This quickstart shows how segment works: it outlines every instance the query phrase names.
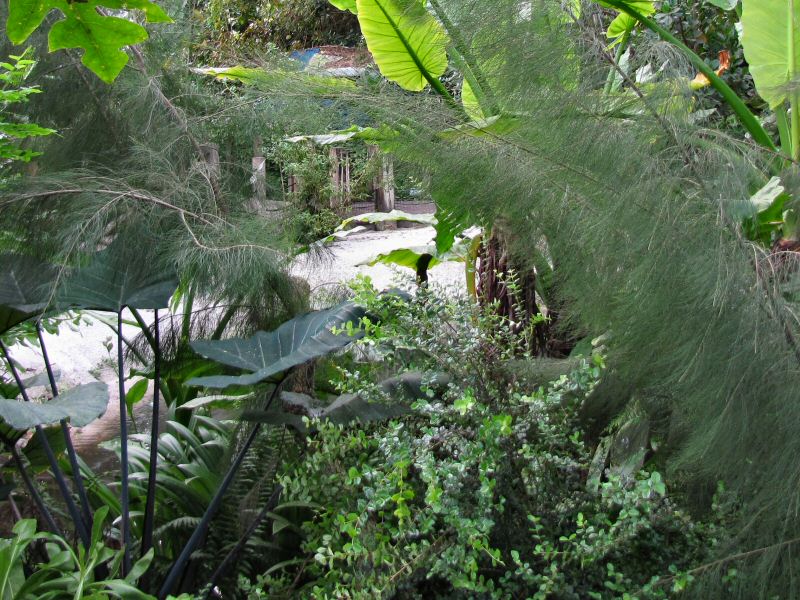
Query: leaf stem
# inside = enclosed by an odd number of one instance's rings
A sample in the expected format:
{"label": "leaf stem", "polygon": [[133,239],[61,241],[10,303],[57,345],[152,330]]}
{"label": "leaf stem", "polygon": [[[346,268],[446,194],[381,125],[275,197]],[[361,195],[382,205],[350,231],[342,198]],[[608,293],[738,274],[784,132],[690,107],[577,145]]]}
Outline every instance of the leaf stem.
{"label": "leaf stem", "polygon": [[[92,530],[92,518],[89,501],[80,471],[76,453],[71,437],[69,426],[66,419],[61,419],[60,424],[65,441],[66,448],[72,474],[73,481],[80,501],[82,517],[87,531]],[[36,325],[37,333],[47,374],[51,389],[54,399],[59,394],[53,370],[49,358],[46,346],[42,332],[41,323],[37,321]]]}
{"label": "leaf stem", "polygon": [[158,458],[159,424],[159,404],[160,400],[159,393],[161,364],[159,315],[157,308],[154,313],[154,380],[153,405],[151,419],[150,460],[148,472],[148,484],[144,518],[143,533],[141,544],[141,555],[145,556],[152,546],[153,529],[155,506],[156,478]]}
{"label": "leaf stem", "polygon": [[[221,504],[223,498],[231,484],[246,455],[256,438],[262,425],[258,422],[254,427],[229,469],[203,516],[183,550],[171,568],[157,596],[159,600],[163,600],[171,593],[183,574],[187,563],[193,553],[200,543],[211,521],[216,514]],[[279,393],[284,383],[289,378],[290,370],[280,382],[276,384],[263,411],[268,410]]]}
{"label": "leaf stem", "polygon": [[7,439],[3,435],[3,441],[10,453],[25,486],[46,523],[49,530],[56,535],[63,537],[63,535],[46,505],[34,482],[28,473],[24,463],[17,448],[15,443]]}
{"label": "leaf stem", "polygon": [[119,398],[120,434],[121,492],[121,502],[120,531],[124,554],[122,568],[122,576],[125,577],[129,573],[131,564],[130,549],[131,538],[130,533],[128,462],[127,415],[127,407],[125,395],[124,355],[122,330],[123,322],[122,314],[124,309],[120,308],[118,313],[117,336],[117,347]]}
{"label": "leaf stem", "polygon": [[[85,548],[89,549],[90,539],[79,511],[73,499],[63,473],[47,438],[43,427],[39,424],[35,430],[47,459],[55,480],[69,512],[81,541]],[[10,356],[7,347],[0,339],[0,348],[9,365],[9,369],[16,383],[25,402],[30,402],[29,396],[16,367]]]}

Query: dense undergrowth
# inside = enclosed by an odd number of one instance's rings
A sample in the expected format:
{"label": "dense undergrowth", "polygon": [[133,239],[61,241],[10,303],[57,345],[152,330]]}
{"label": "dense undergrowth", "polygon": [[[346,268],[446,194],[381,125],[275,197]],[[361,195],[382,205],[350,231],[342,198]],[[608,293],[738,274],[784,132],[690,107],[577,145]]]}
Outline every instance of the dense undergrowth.
{"label": "dense undergrowth", "polygon": [[303,455],[286,463],[278,479],[284,490],[284,500],[319,507],[299,526],[303,541],[297,558],[275,566],[251,584],[243,582],[251,598],[401,598],[458,597],[659,598],[684,587],[692,578],[686,571],[704,559],[720,533],[713,524],[696,522],[672,501],[660,473],[592,467],[594,449],[585,443],[578,412],[604,370],[601,348],[572,362],[570,371],[540,386],[519,379],[506,370],[515,346],[499,318],[479,315],[469,302],[422,292],[409,304],[372,296],[363,289],[359,297],[384,317],[359,344],[382,359],[341,373],[340,386],[378,402],[387,402],[369,371],[413,372],[420,392],[408,417],[366,427],[349,427],[312,420]]}

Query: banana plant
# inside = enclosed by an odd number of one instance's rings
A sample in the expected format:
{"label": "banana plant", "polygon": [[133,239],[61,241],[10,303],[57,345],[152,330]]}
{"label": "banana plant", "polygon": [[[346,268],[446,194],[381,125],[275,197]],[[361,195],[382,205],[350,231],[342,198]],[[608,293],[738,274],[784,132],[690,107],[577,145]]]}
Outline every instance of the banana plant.
{"label": "banana plant", "polygon": [[783,152],[795,161],[800,160],[800,92],[797,88],[797,82],[800,75],[800,4],[791,0],[743,0],[741,16],[742,35],[741,42],[757,91],[775,113],[777,117]]}
{"label": "banana plant", "polygon": [[[708,79],[713,87],[717,90],[736,115],[744,127],[757,143],[770,150],[777,151],[776,146],[757,118],[749,109],[744,102],[705,61],[668,30],[659,24],[647,14],[647,10],[642,10],[643,5],[641,0],[595,0],[600,4],[625,14],[656,34],[663,40],[672,44],[681,50],[694,67]],[[765,19],[769,21],[773,19],[772,15],[781,13],[776,6],[781,4],[785,15],[785,4],[793,4],[785,0],[771,0],[763,4],[770,4],[774,10],[770,13],[766,13]],[[762,0],[749,0],[749,4],[759,4]],[[744,0],[746,8],[748,0]]]}

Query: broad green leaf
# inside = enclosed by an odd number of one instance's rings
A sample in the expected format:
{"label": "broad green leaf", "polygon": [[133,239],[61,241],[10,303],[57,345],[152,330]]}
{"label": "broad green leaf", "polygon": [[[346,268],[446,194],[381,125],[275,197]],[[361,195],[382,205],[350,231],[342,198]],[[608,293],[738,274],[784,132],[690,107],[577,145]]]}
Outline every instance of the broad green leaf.
{"label": "broad green leaf", "polygon": [[435,215],[427,213],[419,214],[413,214],[398,210],[393,210],[387,213],[383,212],[364,213],[346,219],[336,228],[336,232],[345,230],[351,225],[355,223],[371,223],[369,224],[392,222],[411,222],[431,226],[435,226],[437,222]]}
{"label": "broad green leaf", "polygon": [[436,213],[437,218],[435,243],[437,252],[442,254],[450,250],[458,237],[463,231],[469,227],[470,220],[463,214],[457,215],[451,212],[444,212],[440,210]]}
{"label": "broad green leaf", "polygon": [[428,266],[430,268],[441,264],[442,260],[435,255],[436,251],[435,244],[428,244],[430,245],[396,249],[365,260],[358,264],[358,266],[373,266],[377,264],[391,264],[416,270],[420,259],[424,256],[427,255],[432,257]]}
{"label": "broad green leaf", "polygon": [[337,8],[341,10],[347,10],[355,14],[358,12],[356,0],[329,0],[330,4]]}
{"label": "broad green leaf", "polygon": [[93,421],[105,412],[109,398],[107,385],[97,382],[76,387],[61,394],[52,400],[44,403],[30,402],[24,402],[8,399],[0,399],[0,419],[12,428],[19,430],[26,430],[41,425],[45,426],[57,423],[64,419],[69,419],[72,425],[82,427]]}
{"label": "broad green leaf", "polygon": [[3,252],[0,256],[0,335],[16,325],[40,313],[47,304],[51,287],[56,271],[55,267],[27,256]]}
{"label": "broad green leaf", "polygon": [[773,177],[766,185],[750,198],[751,203],[757,212],[763,211],[770,207],[779,197],[785,193],[785,187],[783,186],[779,177]]}
{"label": "broad green leaf", "polygon": [[[611,39],[615,39],[619,38],[624,34],[633,30],[637,22],[636,19],[624,12],[620,12],[618,16],[611,23],[607,31],[607,37]],[[656,9],[653,0],[629,0],[625,2],[642,15],[649,16],[655,13]],[[602,0],[598,0],[600,4],[609,7]]]}
{"label": "broad green leaf", "polygon": [[351,335],[344,332],[334,334],[331,329],[342,328],[348,323],[356,325],[366,313],[365,309],[350,302],[346,302],[330,309],[308,313],[288,321],[272,332],[259,332],[251,338],[192,342],[191,347],[200,355],[228,366],[248,371],[250,373],[240,376],[217,376],[194,378],[186,384],[220,389],[235,385],[253,385],[295,366],[345,347],[363,335],[358,329]]}
{"label": "broad green leaf", "polygon": [[496,115],[485,119],[481,119],[443,130],[437,134],[443,139],[448,140],[462,138],[465,136],[477,137],[490,136],[500,136],[511,133],[517,129],[521,121],[519,117],[512,115],[505,114],[501,115]]}
{"label": "broad green leaf", "polygon": [[176,408],[184,409],[209,408],[207,409],[225,408],[229,408],[239,402],[253,398],[255,394],[248,394],[244,395],[213,395],[201,397],[191,400],[182,404]]}
{"label": "broad green leaf", "polygon": [[739,0],[706,0],[708,3],[718,7],[724,10],[729,11],[735,9],[739,2]]}
{"label": "broad green leaf", "polygon": [[77,269],[67,277],[57,293],[56,302],[59,308],[80,308],[118,312],[124,308],[149,309],[165,308],[177,286],[177,278],[173,272],[158,272],[149,261],[136,259],[136,255],[129,246],[126,252],[126,242],[118,240],[106,249],[95,254],[88,265]]}
{"label": "broad green leaf", "polygon": [[463,262],[466,258],[471,241],[483,231],[478,228],[471,228],[457,237],[447,250],[440,252],[435,241],[424,246],[396,249],[389,252],[383,253],[359,263],[359,266],[373,266],[377,264],[391,264],[416,270],[420,259],[424,256],[431,256],[428,269],[445,262]]}
{"label": "broad green leaf", "polygon": [[287,86],[296,85],[313,94],[322,96],[336,94],[356,89],[355,83],[348,79],[304,72],[279,70],[280,69],[251,68],[240,66],[223,68],[195,68],[193,72],[204,75],[210,76],[223,81],[235,81],[254,88],[264,91],[280,90],[284,92]]}
{"label": "broad green leaf", "polygon": [[369,50],[382,74],[408,91],[420,91],[443,74],[449,65],[446,50],[448,38],[440,23],[427,11],[419,0],[357,0],[358,19]]}
{"label": "broad green leaf", "polygon": [[362,226],[358,226],[351,229],[340,231],[336,231],[330,235],[312,244],[313,247],[322,247],[327,246],[336,242],[347,238],[347,237],[368,231],[368,228]]}
{"label": "broad green leaf", "polygon": [[[23,453],[29,464],[32,472],[39,473],[47,471],[51,466],[40,435],[36,434],[31,437],[23,448]],[[65,438],[60,427],[43,428],[43,432],[51,451],[58,457],[62,456],[66,450]],[[5,426],[1,422],[0,426]]]}
{"label": "broad green leaf", "polygon": [[343,143],[352,140],[359,140],[377,146],[384,152],[391,152],[395,146],[399,135],[397,131],[384,124],[376,128],[355,126],[342,130],[332,131],[325,134],[292,136],[283,140],[290,143],[301,143],[310,142],[317,145],[324,146]]}
{"label": "broad green leaf", "polygon": [[789,96],[788,87],[797,84],[797,79],[800,74],[800,2],[785,0],[744,0],[741,21],[743,29],[741,40],[745,55],[758,92],[773,109],[779,107]]}
{"label": "broad green leaf", "polygon": [[304,394],[292,393],[283,393],[281,397],[284,407],[272,407],[267,411],[250,410],[242,413],[242,420],[264,423],[272,425],[286,425],[304,434],[308,431],[302,415],[297,413],[301,411],[303,415],[313,419],[328,420],[337,425],[346,425],[356,422],[364,424],[382,421],[402,416],[412,412],[408,401],[379,403],[366,401],[357,394],[346,394],[339,397],[327,407],[313,407],[314,399]]}
{"label": "broad green leaf", "polygon": [[129,415],[132,412],[134,405],[141,401],[148,389],[149,381],[146,379],[141,379],[132,385],[126,394],[125,401]]}
{"label": "broad green leaf", "polygon": [[143,12],[147,22],[172,22],[159,6],[148,0],[92,0],[85,2],[70,2],[66,0],[10,0],[6,29],[10,40],[16,44],[21,44],[41,25],[47,15],[54,10],[60,11],[64,18],[57,21],[52,25],[49,35],[49,46],[51,51],[70,48],[83,48],[82,62],[105,82],[111,84],[128,62],[128,55],[123,49],[127,46],[137,44],[147,39],[147,32],[142,26],[128,19],[102,14],[99,9],[104,8],[119,10],[138,10]]}

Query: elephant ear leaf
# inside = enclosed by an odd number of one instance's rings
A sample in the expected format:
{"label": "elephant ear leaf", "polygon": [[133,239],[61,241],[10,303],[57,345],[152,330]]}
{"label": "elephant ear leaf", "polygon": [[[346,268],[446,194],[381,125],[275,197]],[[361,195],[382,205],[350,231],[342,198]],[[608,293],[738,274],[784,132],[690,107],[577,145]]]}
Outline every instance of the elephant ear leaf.
{"label": "elephant ear leaf", "polygon": [[112,83],[128,62],[128,56],[123,48],[146,41],[148,35],[144,27],[129,19],[103,14],[99,9],[105,8],[126,11],[137,10],[143,12],[146,22],[171,22],[170,17],[156,4],[147,0],[90,0],[83,2],[71,2],[63,0],[10,0],[6,29],[9,39],[15,44],[21,44],[36,30],[53,10],[59,10],[65,17],[53,23],[49,35],[49,47],[51,51],[72,48],[83,49],[82,63],[107,83]]}
{"label": "elephant ear leaf", "polygon": [[50,289],[55,277],[56,267],[27,256],[3,252],[0,256],[0,335],[16,325],[40,313],[45,307],[49,298]]}
{"label": "elephant ear leaf", "polygon": [[61,309],[78,308],[101,310],[117,312],[126,307],[141,309],[155,309],[167,307],[170,298],[179,284],[175,275],[172,271],[165,272],[154,269],[149,260],[137,260],[124,250],[124,242],[116,242],[110,246],[94,255],[88,265],[77,269],[65,279],[57,295],[57,304]]}
{"label": "elephant ear leaf", "polygon": [[337,8],[341,10],[347,10],[354,14],[358,14],[357,4],[356,0],[329,0],[332,5]]}
{"label": "elephant ear leaf", "polygon": [[427,11],[419,0],[357,0],[357,12],[360,25],[369,50],[383,76],[410,91],[421,91],[429,84],[436,86],[439,78],[447,70],[448,62],[446,47],[449,41],[446,32],[436,19]]}
{"label": "elephant ear leaf", "polygon": [[18,431],[24,431],[40,425],[45,426],[57,423],[64,419],[69,419],[72,425],[81,427],[86,425],[105,413],[109,398],[108,389],[105,384],[98,382],[80,386],[64,392],[54,399],[46,403],[25,402],[9,399],[0,399],[0,418],[7,425]]}
{"label": "elephant ear leaf", "polygon": [[[607,37],[616,40],[613,45],[620,42],[624,34],[631,32],[637,24],[637,20],[630,15],[621,11],[611,23],[607,31]],[[653,0],[626,0],[625,3],[642,15],[649,16],[655,13],[656,9]],[[598,0],[600,4],[609,7],[602,0]]]}
{"label": "elephant ear leaf", "polygon": [[192,347],[198,354],[227,366],[244,370],[249,373],[239,376],[212,376],[190,379],[188,385],[219,389],[237,385],[253,385],[295,366],[345,347],[364,334],[356,330],[353,335],[344,332],[334,333],[332,328],[342,328],[349,322],[357,324],[366,313],[365,309],[349,301],[330,309],[308,313],[288,321],[272,332],[258,332],[252,338],[192,342]]}
{"label": "elephant ear leaf", "polygon": [[741,39],[744,52],[758,92],[773,109],[779,107],[787,98],[789,93],[788,88],[795,84],[800,71],[800,4],[783,0],[744,0],[741,21],[743,30]]}

